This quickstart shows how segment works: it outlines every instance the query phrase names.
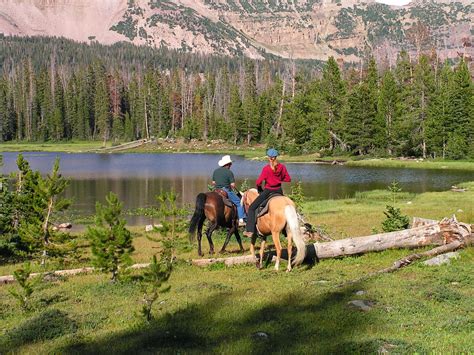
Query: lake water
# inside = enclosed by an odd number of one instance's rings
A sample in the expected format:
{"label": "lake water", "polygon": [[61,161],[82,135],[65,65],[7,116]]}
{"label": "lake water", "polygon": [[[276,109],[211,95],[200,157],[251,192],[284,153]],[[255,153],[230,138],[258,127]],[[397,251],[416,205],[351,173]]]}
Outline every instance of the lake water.
{"label": "lake water", "polygon": [[[178,199],[179,204],[194,204],[197,193],[207,191],[207,185],[210,181],[213,170],[218,167],[217,163],[221,156],[209,154],[83,154],[28,152],[23,154],[33,169],[45,174],[50,172],[56,157],[60,157],[60,172],[71,181],[65,193],[66,197],[74,199],[71,208],[79,213],[89,215],[94,214],[96,201],[104,202],[109,191],[116,193],[124,204],[124,208],[129,209],[156,205],[155,194],[173,189],[179,194]],[[403,191],[420,192],[445,190],[460,182],[474,180],[474,174],[470,171],[379,168],[370,168],[294,163],[287,163],[287,168],[294,182],[301,180],[305,197],[309,199],[335,199],[353,196],[355,192],[386,188],[394,180],[398,181]],[[266,161],[246,160],[239,156],[231,155],[233,161],[232,170],[239,186],[246,178],[252,187]],[[3,157],[3,173],[17,172],[16,161],[18,153],[0,153]],[[130,224],[143,224],[143,219],[127,218]],[[290,184],[284,184],[284,191],[290,193]]]}

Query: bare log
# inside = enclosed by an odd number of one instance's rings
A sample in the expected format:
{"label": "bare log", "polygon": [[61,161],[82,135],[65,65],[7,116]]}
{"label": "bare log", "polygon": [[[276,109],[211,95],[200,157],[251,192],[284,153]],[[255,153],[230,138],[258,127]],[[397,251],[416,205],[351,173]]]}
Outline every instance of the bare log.
{"label": "bare log", "polygon": [[414,261],[418,260],[425,257],[431,257],[446,253],[457,249],[463,246],[463,241],[456,240],[448,244],[440,246],[425,252],[413,254],[405,257],[394,262],[392,266],[377,271],[363,276],[363,277],[345,283],[340,286],[345,286],[349,284],[354,284],[375,276],[385,273],[390,273],[409,265]]}
{"label": "bare log", "polygon": [[[418,222],[422,224],[418,227],[400,231],[360,237],[350,238],[335,241],[320,243],[316,243],[307,245],[307,254],[310,249],[314,249],[316,259],[322,259],[359,254],[375,251],[380,251],[392,248],[417,248],[430,245],[436,245],[440,246],[449,244],[455,241],[459,241],[461,246],[474,244],[474,236],[472,226],[468,224],[458,222],[454,216],[450,219],[444,219],[439,222],[420,218]],[[252,255],[235,257],[204,259],[198,259],[192,260],[192,264],[198,266],[207,266],[216,263],[224,263],[225,265],[246,264],[255,263],[255,259]]]}
{"label": "bare log", "polygon": [[436,224],[439,222],[435,220],[418,217],[413,217],[413,222],[412,220],[411,228],[416,228],[421,226],[425,226],[431,224]]}
{"label": "bare log", "polygon": [[314,243],[316,254],[319,259],[331,258],[348,255],[352,255],[375,251],[379,251],[391,248],[414,248],[429,245],[442,245],[444,242],[439,224],[434,224],[410,229],[387,233],[373,235],[360,237],[343,239],[325,243]]}
{"label": "bare log", "polygon": [[[79,274],[90,273],[96,271],[97,269],[93,267],[83,267],[83,268],[64,270],[59,270],[50,272],[38,273],[31,273],[30,278],[38,276],[54,275],[63,276],[77,275]],[[12,283],[16,281],[13,275],[7,275],[5,276],[0,276],[0,284],[7,284]],[[135,264],[131,266],[127,267],[127,269],[139,269],[148,267],[150,263],[146,263],[142,264]]]}
{"label": "bare log", "polygon": [[460,240],[464,243],[469,244],[473,241],[471,226],[467,224],[458,222],[454,216],[450,219],[443,219],[440,223],[423,225],[419,227],[405,230],[368,236],[346,239],[325,243],[314,243],[317,257],[321,259],[358,254],[375,251],[380,251],[392,248],[416,248],[431,245],[443,245],[451,242],[455,240]]}
{"label": "bare log", "polygon": [[241,264],[251,264],[255,263],[256,259],[255,256],[250,255],[246,255],[244,256],[233,257],[223,258],[218,258],[198,259],[194,259],[191,261],[193,265],[198,266],[204,267],[207,266],[217,263],[223,263],[227,266],[229,266]]}

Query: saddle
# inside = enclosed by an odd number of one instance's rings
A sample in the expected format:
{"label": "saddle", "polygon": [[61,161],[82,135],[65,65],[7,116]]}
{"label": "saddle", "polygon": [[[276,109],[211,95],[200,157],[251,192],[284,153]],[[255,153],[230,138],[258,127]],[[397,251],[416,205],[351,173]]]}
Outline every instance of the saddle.
{"label": "saddle", "polygon": [[282,194],[278,193],[272,193],[267,199],[262,202],[260,206],[256,209],[256,217],[257,219],[262,216],[268,213],[269,203],[270,200],[275,197],[282,196],[284,196]]}
{"label": "saddle", "polygon": [[220,196],[221,195],[225,206],[232,208],[234,207],[234,204],[228,199],[228,195],[226,191],[218,188],[213,191],[217,192]]}

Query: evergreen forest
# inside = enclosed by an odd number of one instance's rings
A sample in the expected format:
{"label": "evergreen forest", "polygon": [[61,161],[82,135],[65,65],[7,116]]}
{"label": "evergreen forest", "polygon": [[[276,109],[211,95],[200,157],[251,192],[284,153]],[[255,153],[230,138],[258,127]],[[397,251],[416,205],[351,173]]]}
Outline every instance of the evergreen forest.
{"label": "evergreen forest", "polygon": [[59,38],[34,38],[0,37],[0,141],[34,142],[80,140],[97,140],[117,142],[168,137],[201,140],[220,139],[237,144],[265,144],[274,146],[290,154],[303,154],[317,152],[323,155],[342,155],[465,159],[474,158],[474,86],[468,63],[462,58],[454,62],[443,62],[433,53],[412,57],[406,52],[399,52],[394,68],[377,62],[370,56],[362,63],[352,66],[330,58],[327,63],[287,60],[274,58],[258,61],[242,58],[192,55],[162,48],[139,47],[122,43],[107,47],[94,42],[86,44]]}

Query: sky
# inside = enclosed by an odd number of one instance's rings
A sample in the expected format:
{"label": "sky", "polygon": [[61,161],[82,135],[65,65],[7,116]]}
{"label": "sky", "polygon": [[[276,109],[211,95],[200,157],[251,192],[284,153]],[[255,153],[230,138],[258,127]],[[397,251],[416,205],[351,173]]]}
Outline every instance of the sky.
{"label": "sky", "polygon": [[410,0],[376,0],[376,2],[392,5],[397,5],[401,6],[410,3]]}

